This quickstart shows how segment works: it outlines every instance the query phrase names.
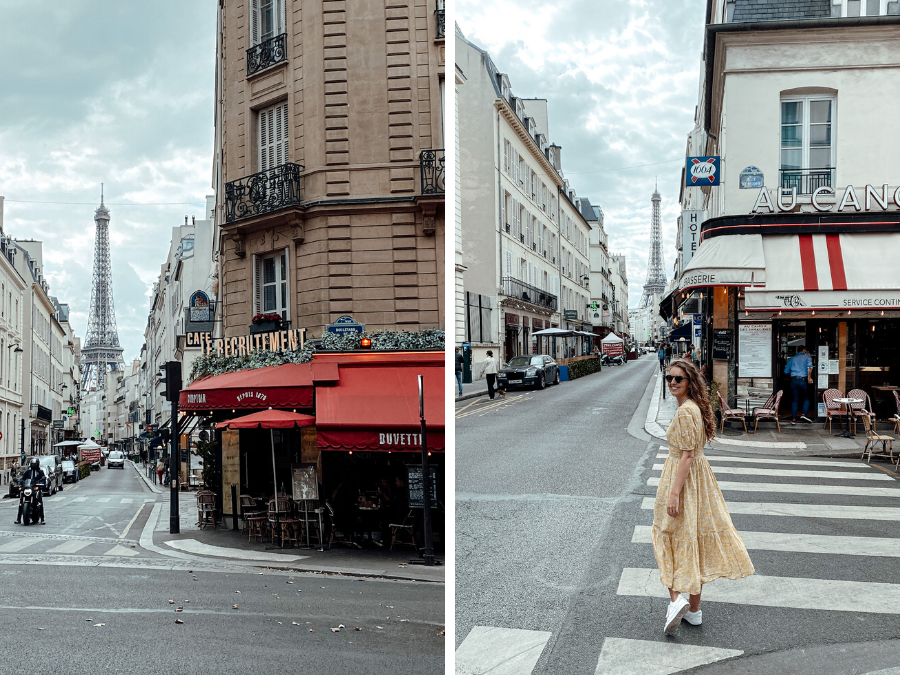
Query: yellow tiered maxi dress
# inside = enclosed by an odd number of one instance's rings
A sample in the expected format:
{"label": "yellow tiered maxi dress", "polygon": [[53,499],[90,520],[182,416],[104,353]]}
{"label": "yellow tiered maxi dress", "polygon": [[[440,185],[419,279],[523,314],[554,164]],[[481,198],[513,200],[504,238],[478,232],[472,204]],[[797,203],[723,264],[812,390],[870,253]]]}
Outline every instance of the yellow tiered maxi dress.
{"label": "yellow tiered maxi dress", "polygon": [[[754,568],[744,544],[734,527],[716,479],[703,451],[707,440],[700,410],[695,402],[688,398],[678,409],[667,431],[669,454],[662,470],[655,503],[652,542],[662,585],[681,593],[700,594],[702,585],[719,578],[739,579],[754,574]],[[681,492],[679,515],[674,519],[667,514],[668,500],[682,453],[686,450],[694,450],[694,459]]]}

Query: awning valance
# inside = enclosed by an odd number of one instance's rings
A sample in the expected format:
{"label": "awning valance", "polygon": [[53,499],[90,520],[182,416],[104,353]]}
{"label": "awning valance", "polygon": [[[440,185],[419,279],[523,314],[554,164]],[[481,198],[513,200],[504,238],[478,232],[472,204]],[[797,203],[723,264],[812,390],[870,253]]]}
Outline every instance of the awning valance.
{"label": "awning valance", "polygon": [[748,289],[745,295],[745,307],[749,310],[879,310],[900,308],[900,265],[897,260],[897,253],[900,249],[900,233],[870,233],[836,234],[801,234],[763,237],[763,244],[767,273],[765,289]]}
{"label": "awning valance", "polygon": [[444,397],[447,386],[445,381],[444,356],[442,352],[401,354],[391,357],[373,354],[371,359],[357,358],[339,360],[340,378],[337,386],[317,388],[316,401],[317,446],[323,450],[346,450],[412,452],[420,451],[421,446],[417,375],[423,375],[427,447],[435,451],[444,451]]}
{"label": "awning valance", "polygon": [[766,260],[764,254],[762,234],[720,236],[705,240],[684,270],[679,283],[679,288],[683,290],[700,287],[725,286],[760,286],[766,282]]}
{"label": "awning valance", "polygon": [[299,364],[289,364],[235,372],[205,378],[194,382],[180,393],[179,406],[181,410],[209,411],[221,409],[313,408],[313,384],[318,374],[312,363]]}

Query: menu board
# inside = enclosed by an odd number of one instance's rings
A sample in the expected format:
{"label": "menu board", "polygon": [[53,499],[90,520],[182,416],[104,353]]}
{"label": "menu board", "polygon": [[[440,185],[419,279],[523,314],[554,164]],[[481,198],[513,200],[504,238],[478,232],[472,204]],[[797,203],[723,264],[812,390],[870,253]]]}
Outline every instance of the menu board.
{"label": "menu board", "polygon": [[[408,474],[409,506],[412,508],[424,508],[423,470],[421,465],[407,465]],[[436,509],[438,505],[437,492],[437,480],[435,467],[429,467],[430,481],[430,487],[431,507]]]}
{"label": "menu board", "polygon": [[732,329],[714,329],[713,334],[713,359],[720,360],[731,360],[731,355]]}
{"label": "menu board", "polygon": [[[222,434],[222,480],[223,494],[230,494],[231,486],[240,484],[240,432],[236,430],[224,430]],[[230,498],[222,499],[223,513],[231,514],[232,505]]]}
{"label": "menu board", "polygon": [[291,466],[292,482],[292,496],[295,501],[311,500],[315,501],[319,500],[317,472],[315,464],[300,464]]}
{"label": "menu board", "polygon": [[739,323],[738,364],[740,377],[773,377],[772,362],[772,323],[767,323]]}

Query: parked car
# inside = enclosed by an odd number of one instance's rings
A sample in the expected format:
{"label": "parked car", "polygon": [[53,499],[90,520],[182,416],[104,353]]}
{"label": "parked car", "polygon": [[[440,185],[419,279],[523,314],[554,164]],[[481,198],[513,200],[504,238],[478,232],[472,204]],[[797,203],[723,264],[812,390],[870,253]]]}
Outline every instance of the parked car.
{"label": "parked car", "polygon": [[515,386],[533,386],[541,390],[549,383],[558,385],[560,381],[559,368],[554,359],[547,355],[523,355],[514,357],[508,364],[501,369],[498,375],[498,386],[504,389]]}
{"label": "parked car", "polygon": [[107,468],[117,468],[124,469],[125,458],[123,452],[115,450],[108,452],[107,459]]}
{"label": "parked car", "polygon": [[62,477],[63,483],[67,482],[76,483],[80,478],[80,470],[75,462],[69,459],[70,460],[63,460],[61,464],[62,468]]}

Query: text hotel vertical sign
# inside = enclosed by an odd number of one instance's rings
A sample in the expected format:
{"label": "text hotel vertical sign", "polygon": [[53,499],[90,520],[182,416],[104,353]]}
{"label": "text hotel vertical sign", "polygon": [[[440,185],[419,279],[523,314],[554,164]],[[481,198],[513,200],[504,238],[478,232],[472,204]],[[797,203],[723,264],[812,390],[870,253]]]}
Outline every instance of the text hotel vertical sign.
{"label": "text hotel vertical sign", "polygon": [[696,252],[699,245],[700,235],[700,227],[703,221],[703,211],[699,210],[685,210],[682,214],[682,270],[688,264]]}

